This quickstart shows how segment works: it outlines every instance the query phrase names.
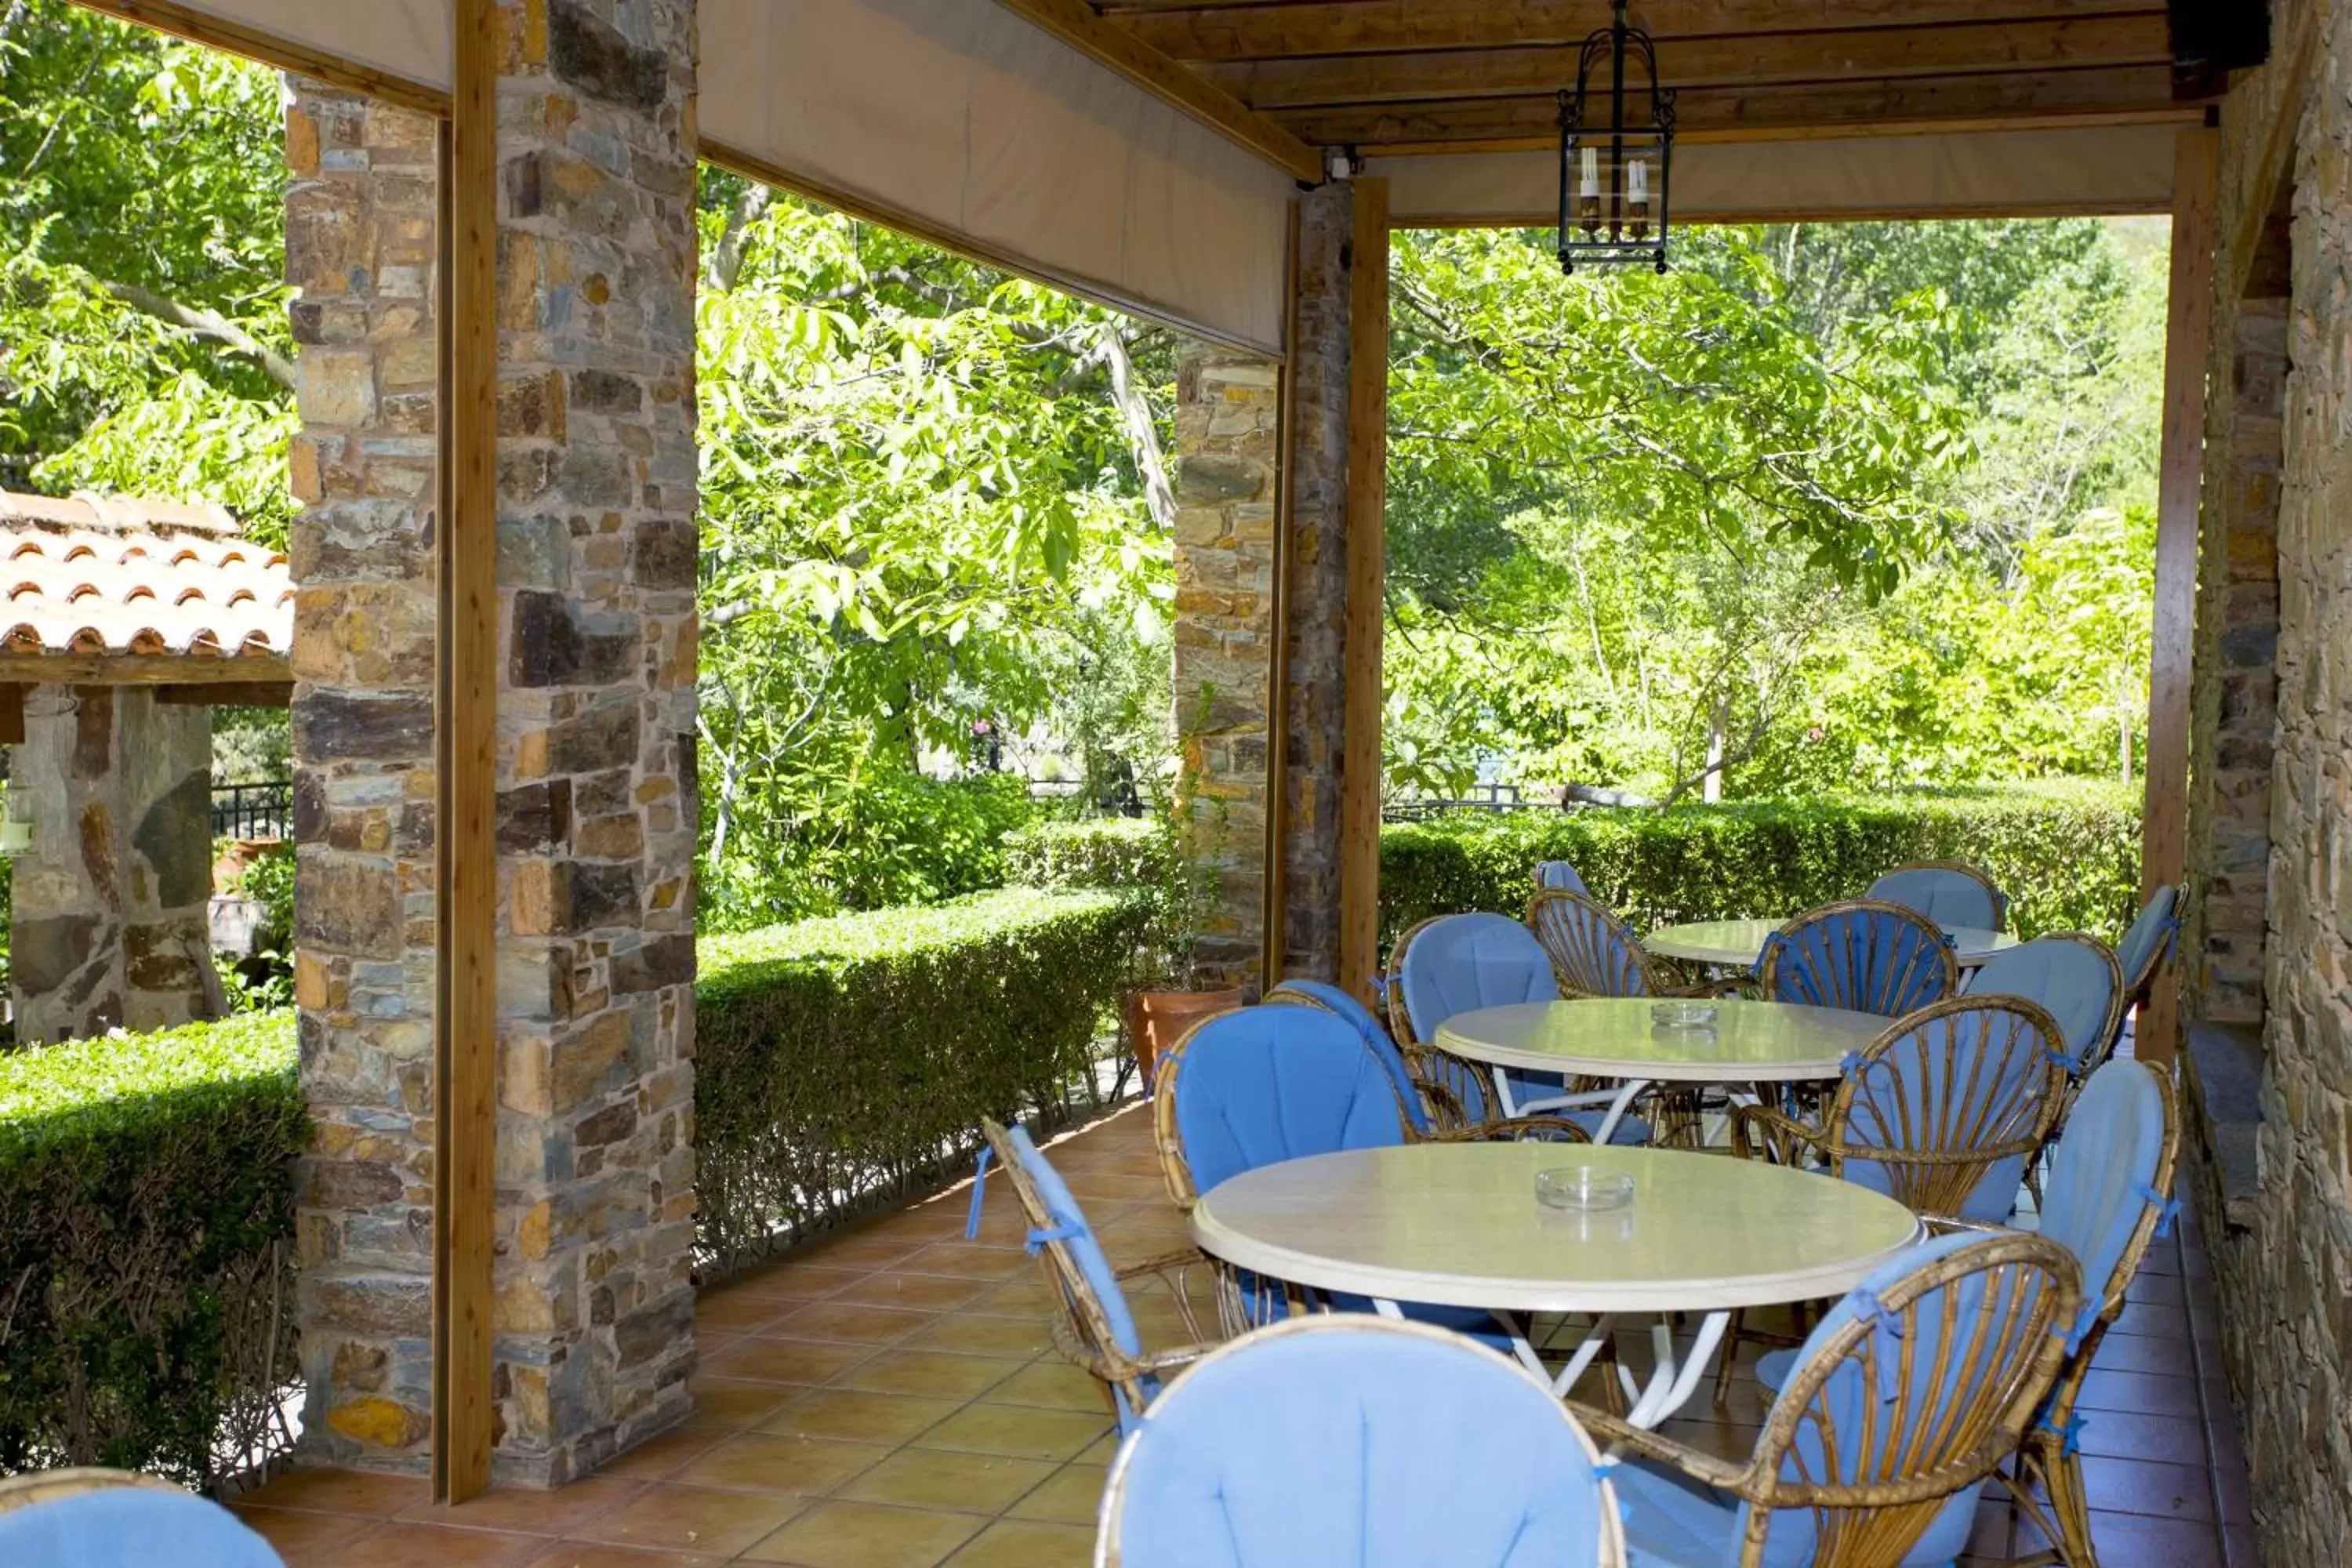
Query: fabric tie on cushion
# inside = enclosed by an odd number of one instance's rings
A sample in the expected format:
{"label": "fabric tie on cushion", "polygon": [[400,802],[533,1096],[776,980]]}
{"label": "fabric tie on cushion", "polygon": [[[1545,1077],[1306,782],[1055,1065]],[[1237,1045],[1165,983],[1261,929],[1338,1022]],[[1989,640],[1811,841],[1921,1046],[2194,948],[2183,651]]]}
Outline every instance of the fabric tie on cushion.
{"label": "fabric tie on cushion", "polygon": [[2084,1302],[2072,1326],[2063,1331],[2066,1352],[2071,1355],[2078,1352],[2100,1320],[2102,1303],[2095,1300]]}
{"label": "fabric tie on cushion", "polygon": [[2079,1453],[2081,1434],[2087,1425],[2087,1416],[2079,1412],[2073,1414],[2062,1424],[2052,1422],[2046,1407],[2035,1422],[2037,1428],[2053,1434],[2062,1440],[2062,1456],[2072,1457]]}
{"label": "fabric tie on cushion", "polygon": [[1025,1236],[1024,1247],[1027,1254],[1034,1257],[1051,1242],[1070,1240],[1086,1234],[1086,1227],[1083,1223],[1064,1220],[1052,1227],[1030,1229]]}
{"label": "fabric tie on cushion", "polygon": [[1901,1372],[1897,1349],[1906,1331],[1899,1314],[1886,1308],[1874,1290],[1859,1286],[1848,1297],[1855,1319],[1871,1323],[1882,1403],[1895,1400],[1901,1393]]}
{"label": "fabric tie on cushion", "polygon": [[992,1146],[983,1143],[976,1155],[975,1174],[965,1235],[966,1241],[976,1239],[981,1226],[986,1174],[992,1157]]}
{"label": "fabric tie on cushion", "polygon": [[1385,974],[1374,973],[1370,978],[1370,982],[1377,996],[1384,1003],[1388,998],[1391,984]]}
{"label": "fabric tie on cushion", "polygon": [[2053,1065],[2063,1070],[2071,1071],[2074,1064],[2074,1059],[2067,1052],[2056,1049],[2048,1049],[2043,1053],[2046,1059]]}
{"label": "fabric tie on cushion", "polygon": [[2158,1238],[2168,1237],[2172,1234],[2174,1224],[2181,1206],[2179,1198],[2168,1197],[2151,1184],[2141,1183],[2135,1187],[2136,1194],[2145,1200],[2158,1205],[2158,1221],[2153,1235]]}

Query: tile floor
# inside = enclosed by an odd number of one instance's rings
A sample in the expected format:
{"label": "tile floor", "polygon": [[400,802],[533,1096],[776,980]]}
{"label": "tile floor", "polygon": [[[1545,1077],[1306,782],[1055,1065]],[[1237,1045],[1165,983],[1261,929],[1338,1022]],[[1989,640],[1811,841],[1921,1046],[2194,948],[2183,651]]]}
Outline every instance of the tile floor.
{"label": "tile floor", "polygon": [[[448,1510],[430,1505],[422,1479],[341,1471],[297,1471],[236,1505],[295,1568],[425,1564],[435,1568],[637,1568],[730,1562],[820,1568],[1048,1568],[1090,1562],[1094,1513],[1114,1439],[1096,1385],[1050,1350],[1043,1281],[1019,1246],[1022,1229],[1007,1183],[990,1184],[980,1239],[963,1240],[968,1193],[952,1193],[871,1221],[710,1292],[701,1303],[696,1415],[576,1485],[551,1493],[500,1491]],[[2245,1475],[2219,1361],[2214,1298],[2192,1227],[2157,1247],[2090,1381],[2084,1443],[2104,1568],[2253,1568]],[[1163,1194],[1143,1111],[1133,1107],[1050,1149],[1118,1260],[1163,1251],[1183,1239],[1183,1225]],[[1746,1452],[1764,1406],[1760,1389],[1743,1378],[1719,1411],[1701,1397],[1667,1430],[1729,1456]],[[1148,1294],[1135,1304],[1147,1344],[1181,1339],[1174,1301]],[[2010,1510],[1983,1504],[1975,1549],[1995,1558],[2012,1550]]]}

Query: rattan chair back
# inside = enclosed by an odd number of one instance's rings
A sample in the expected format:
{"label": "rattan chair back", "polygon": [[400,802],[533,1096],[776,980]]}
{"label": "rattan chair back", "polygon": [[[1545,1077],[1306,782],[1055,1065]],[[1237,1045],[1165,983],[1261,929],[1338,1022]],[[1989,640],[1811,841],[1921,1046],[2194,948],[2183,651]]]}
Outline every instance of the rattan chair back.
{"label": "rattan chair back", "polygon": [[1607,907],[1584,893],[1567,889],[1540,889],[1528,902],[1526,922],[1549,959],[1562,997],[1643,997],[1665,989],[1633,931]]}
{"label": "rattan chair back", "polygon": [[1759,995],[1762,1000],[1837,1008],[1897,1017],[1954,994],[1958,972],[1949,939],[1931,921],[1908,907],[1866,900],[1831,904],[1796,918],[1767,939],[1756,967]]}
{"label": "rattan chair back", "polygon": [[1864,894],[1864,899],[1899,904],[1916,910],[1942,928],[1969,928],[1999,931],[2003,927],[2010,900],[1986,872],[1972,865],[1960,861],[1935,860],[1906,863],[1879,877]]}

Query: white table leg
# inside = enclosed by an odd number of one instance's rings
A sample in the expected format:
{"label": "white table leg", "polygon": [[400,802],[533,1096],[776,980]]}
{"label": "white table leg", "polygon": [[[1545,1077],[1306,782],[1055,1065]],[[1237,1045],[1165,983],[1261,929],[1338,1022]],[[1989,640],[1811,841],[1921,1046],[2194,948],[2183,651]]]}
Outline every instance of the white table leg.
{"label": "white table leg", "polygon": [[1605,1143],[1634,1097],[1654,1080],[1633,1080],[1616,1089],[1590,1090],[1518,1100],[1513,1093],[1504,1068],[1491,1068],[1499,1107],[1507,1119],[1542,1114],[1562,1110],[1604,1106],[1610,1108],[1601,1134],[1594,1139],[1595,1143]]}
{"label": "white table leg", "polygon": [[1597,1355],[1608,1343],[1612,1331],[1612,1320],[1606,1314],[1596,1320],[1561,1372],[1550,1379],[1557,1395],[1565,1398],[1582,1376]]}
{"label": "white table leg", "polygon": [[[1510,1337],[1514,1356],[1528,1370],[1540,1378],[1550,1380],[1552,1375],[1529,1340],[1517,1329],[1503,1313],[1493,1314],[1498,1326]],[[1404,1321],[1400,1306],[1393,1300],[1372,1298],[1375,1315],[1396,1321]],[[1583,1364],[1591,1360],[1591,1352],[1599,1349],[1596,1342],[1588,1349],[1580,1351],[1580,1360],[1573,1363],[1580,1374]],[[1567,1386],[1573,1384],[1574,1377],[1570,1375],[1566,1384],[1556,1384],[1556,1390],[1564,1395]]]}
{"label": "white table leg", "polygon": [[1618,1127],[1631,1104],[1639,1093],[1649,1087],[1654,1080],[1633,1079],[1625,1080],[1617,1092],[1592,1139],[1596,1146],[1606,1146],[1610,1144]]}
{"label": "white table leg", "polygon": [[1636,1395],[1633,1378],[1620,1367],[1621,1378],[1633,1403],[1625,1418],[1633,1426],[1651,1429],[1672,1416],[1687,1403],[1703,1379],[1728,1325],[1729,1312],[1719,1310],[1706,1313],[1686,1354],[1677,1359],[1674,1352],[1671,1330],[1663,1321],[1653,1328],[1654,1341],[1659,1348],[1658,1363],[1646,1387]]}

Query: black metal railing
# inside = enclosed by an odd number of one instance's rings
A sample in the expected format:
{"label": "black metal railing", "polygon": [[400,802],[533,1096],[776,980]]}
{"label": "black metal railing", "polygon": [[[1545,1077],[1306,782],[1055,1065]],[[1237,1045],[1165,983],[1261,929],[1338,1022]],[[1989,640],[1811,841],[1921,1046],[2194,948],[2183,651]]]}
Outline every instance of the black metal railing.
{"label": "black metal railing", "polygon": [[292,787],[290,780],[272,780],[213,785],[211,805],[211,831],[214,837],[249,840],[286,839],[292,836]]}

